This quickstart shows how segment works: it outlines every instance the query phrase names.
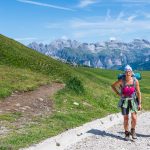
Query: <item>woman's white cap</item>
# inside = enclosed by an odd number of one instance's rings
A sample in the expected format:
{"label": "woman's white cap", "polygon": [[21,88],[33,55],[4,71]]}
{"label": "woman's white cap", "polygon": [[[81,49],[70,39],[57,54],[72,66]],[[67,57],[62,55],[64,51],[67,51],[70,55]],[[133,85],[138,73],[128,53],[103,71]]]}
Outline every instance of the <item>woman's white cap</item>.
{"label": "woman's white cap", "polygon": [[132,68],[128,65],[127,65],[124,70],[125,72],[128,71],[132,71]]}

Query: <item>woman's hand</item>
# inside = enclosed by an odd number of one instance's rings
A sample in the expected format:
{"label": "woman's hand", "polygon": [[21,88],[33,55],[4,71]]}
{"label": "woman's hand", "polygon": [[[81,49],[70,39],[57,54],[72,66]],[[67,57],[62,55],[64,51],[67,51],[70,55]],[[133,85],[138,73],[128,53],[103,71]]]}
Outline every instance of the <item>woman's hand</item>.
{"label": "woman's hand", "polygon": [[121,95],[118,91],[117,95],[120,97],[121,97]]}
{"label": "woman's hand", "polygon": [[138,105],[138,110],[140,111],[142,108],[141,104]]}

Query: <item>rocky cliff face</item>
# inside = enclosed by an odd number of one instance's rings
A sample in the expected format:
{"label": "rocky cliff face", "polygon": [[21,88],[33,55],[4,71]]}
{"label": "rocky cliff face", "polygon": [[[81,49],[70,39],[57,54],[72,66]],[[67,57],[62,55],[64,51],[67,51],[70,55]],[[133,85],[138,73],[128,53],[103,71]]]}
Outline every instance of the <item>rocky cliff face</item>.
{"label": "rocky cliff face", "polygon": [[[63,61],[68,62],[73,64],[84,65],[97,68],[116,69],[118,69],[122,66],[128,64],[136,64],[136,66],[138,66],[137,64],[145,64],[150,63],[150,42],[146,40],[142,39],[136,39],[131,42],[127,43],[116,41],[99,42],[95,43],[81,43],[75,40],[66,40],[61,39],[53,41],[49,44],[44,45],[43,43],[38,44],[34,42],[27,46],[42,53],[46,55],[52,56],[53,58],[62,60]],[[146,69],[141,67],[140,69]]]}

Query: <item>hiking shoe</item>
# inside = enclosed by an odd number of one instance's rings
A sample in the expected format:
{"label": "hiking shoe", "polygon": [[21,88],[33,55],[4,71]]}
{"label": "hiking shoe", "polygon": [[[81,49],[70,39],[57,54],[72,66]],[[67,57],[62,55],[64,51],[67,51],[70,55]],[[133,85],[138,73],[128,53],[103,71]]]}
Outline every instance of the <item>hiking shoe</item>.
{"label": "hiking shoe", "polygon": [[130,132],[129,131],[125,131],[125,138],[126,140],[130,140]]}
{"label": "hiking shoe", "polygon": [[135,134],[135,129],[133,128],[131,128],[131,133],[130,133],[132,137],[132,139],[137,139],[136,132]]}

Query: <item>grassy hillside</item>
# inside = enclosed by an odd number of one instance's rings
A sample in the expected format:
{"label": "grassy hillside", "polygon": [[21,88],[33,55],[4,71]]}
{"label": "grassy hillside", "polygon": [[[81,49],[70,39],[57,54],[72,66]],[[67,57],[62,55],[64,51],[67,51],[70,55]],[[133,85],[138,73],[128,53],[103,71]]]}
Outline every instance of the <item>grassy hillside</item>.
{"label": "grassy hillside", "polygon": [[[53,96],[54,104],[54,111],[52,115],[44,117],[34,118],[31,123],[27,122],[24,126],[20,127],[14,125],[17,118],[22,116],[13,115],[14,119],[9,120],[8,118],[4,119],[7,115],[0,116],[0,119],[3,118],[2,125],[12,132],[3,137],[0,136],[0,149],[16,149],[27,146],[33,143],[36,143],[46,138],[53,136],[66,130],[73,127],[78,126],[84,123],[107,115],[113,113],[121,111],[117,108],[117,104],[119,99],[111,90],[110,86],[116,79],[117,75],[121,71],[116,71],[99,69],[79,67],[80,68],[74,68],[72,67],[52,59],[37,52],[27,48],[19,43],[15,42],[15,41],[0,35],[0,72],[1,70],[0,79],[1,79],[0,84],[0,98],[10,95],[12,91],[17,90],[31,90],[40,85],[48,83],[54,81],[58,81],[65,82],[68,86],[61,90]],[[144,110],[150,110],[149,92],[150,88],[150,84],[149,80],[150,72],[148,71],[142,72],[143,79],[140,82],[142,94],[143,106]],[[83,84],[84,90],[80,92]],[[78,103],[80,105],[75,105],[74,102]],[[73,90],[69,89],[72,88]]]}
{"label": "grassy hillside", "polygon": [[[48,75],[46,76],[51,79],[48,80],[53,80],[61,82],[66,82],[66,78],[67,80],[73,73],[73,69],[72,69],[67,65],[55,60],[36,51],[30,49],[26,47],[18,42],[15,41],[0,34],[0,59],[1,73],[2,71],[1,77],[2,79],[4,75],[5,77],[5,66],[9,67],[10,68],[19,68],[23,70],[25,69],[26,71],[33,72],[39,74]],[[0,98],[3,97],[10,95],[11,92],[15,90],[22,90],[22,88],[20,89],[10,84],[6,77],[6,79],[3,81],[0,82],[7,82],[0,85],[4,87],[4,89],[0,89],[1,91]],[[16,78],[15,71],[10,69],[10,74],[8,78],[12,78],[13,81],[15,76]],[[25,88],[29,87],[28,83],[27,85],[26,83],[24,88]],[[16,71],[16,72],[20,72],[20,74],[24,74],[21,70],[20,71]],[[26,77],[22,77],[22,81],[25,80]],[[7,84],[9,88],[8,88],[3,84]],[[34,84],[33,87],[31,85],[30,89],[34,88]],[[21,79],[17,79],[15,80],[19,80]],[[13,88],[11,87],[9,86],[13,86]],[[33,78],[35,77],[30,77]]]}
{"label": "grassy hillside", "polygon": [[4,36],[0,34],[0,64],[3,65],[15,66],[15,67],[31,69],[33,71],[39,72],[44,74],[51,75],[55,78],[56,76],[56,78],[60,77],[62,79],[66,79],[69,75],[70,77],[70,68],[66,65],[47,56],[43,55],[40,53],[36,51],[32,50],[17,42]]}

